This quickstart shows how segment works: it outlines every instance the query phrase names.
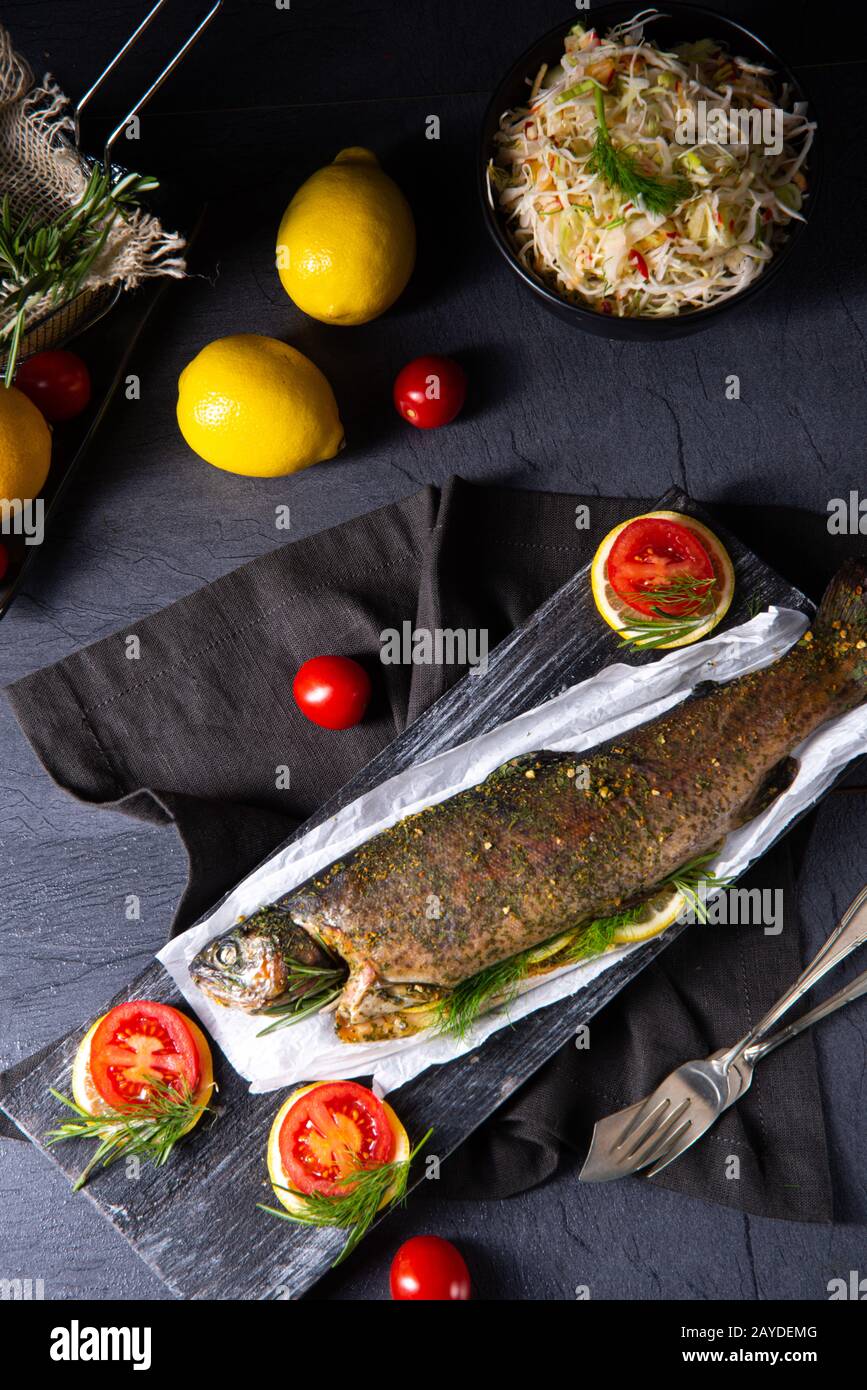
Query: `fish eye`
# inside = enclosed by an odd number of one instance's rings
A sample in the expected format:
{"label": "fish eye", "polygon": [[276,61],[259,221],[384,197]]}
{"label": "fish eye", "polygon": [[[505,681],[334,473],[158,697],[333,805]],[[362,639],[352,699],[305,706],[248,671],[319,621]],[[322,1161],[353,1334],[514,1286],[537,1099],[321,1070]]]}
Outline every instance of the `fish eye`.
{"label": "fish eye", "polygon": [[224,943],[217,949],[216,958],[219,964],[226,966],[232,966],[237,962],[238,956],[238,948],[233,942]]}

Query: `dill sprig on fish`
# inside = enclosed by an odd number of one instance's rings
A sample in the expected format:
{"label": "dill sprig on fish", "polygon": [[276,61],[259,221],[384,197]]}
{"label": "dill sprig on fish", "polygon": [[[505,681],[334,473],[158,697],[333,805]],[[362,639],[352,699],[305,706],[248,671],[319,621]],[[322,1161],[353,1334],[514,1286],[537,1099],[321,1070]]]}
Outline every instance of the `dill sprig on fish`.
{"label": "dill sprig on fish", "polygon": [[707,895],[698,891],[703,888],[714,893],[731,886],[733,880],[706,872],[706,865],[717,856],[717,848],[708,853],[697,857],[681,869],[670,875],[667,881],[685,900],[685,911],[692,914],[702,923],[708,923],[708,914],[705,899]]}
{"label": "dill sprig on fish", "polygon": [[[572,932],[555,938],[551,944],[556,948],[549,952],[545,943],[494,965],[461,982],[452,993],[433,1006],[432,1019],[438,1032],[463,1039],[480,1016],[494,1006],[505,1007],[514,999],[521,984],[533,975],[535,969],[543,962],[546,970],[559,969],[599,955],[612,947],[617,929],[635,923],[646,909],[646,902],[639,902],[608,916],[583,924]],[[703,921],[707,921],[707,912],[701,888],[718,891],[731,882],[708,872],[706,867],[715,856],[714,851],[697,858],[663,882],[659,890],[669,887],[684,898],[686,907]]]}
{"label": "dill sprig on fish", "polygon": [[197,1102],[185,1080],[180,1092],[155,1076],[146,1078],[152,1093],[148,1100],[132,1109],[123,1111],[106,1107],[100,1114],[91,1114],[70,1098],[51,1088],[50,1093],[78,1117],[66,1122],[44,1136],[48,1146],[71,1140],[96,1140],[97,1149],[74,1184],[73,1192],[83,1187],[96,1166],[106,1168],[118,1160],[134,1156],[159,1166],[165,1164],[178,1140],[191,1128],[201,1114],[212,1109],[207,1103]]}
{"label": "dill sprig on fish", "polygon": [[434,1132],[430,1128],[405,1159],[393,1161],[375,1168],[359,1167],[336,1181],[347,1188],[346,1194],[329,1196],[319,1193],[300,1194],[292,1189],[284,1187],[302,1207],[296,1213],[259,1203],[259,1209],[286,1221],[317,1227],[333,1227],[349,1230],[348,1238],[332,1267],[337,1267],[355,1248],[366,1233],[381,1207],[386,1196],[390,1192],[389,1205],[399,1204],[405,1199],[411,1163]]}
{"label": "dill sprig on fish", "polygon": [[[538,965],[546,953],[544,945],[522,953],[481,971],[458,984],[452,992],[433,1007],[432,1014],[437,1031],[462,1040],[480,1016],[494,1006],[506,1006],[516,995],[520,984],[533,974],[534,966]],[[547,969],[561,968],[605,951],[610,945],[616,928],[636,920],[642,909],[642,904],[633,908],[583,925],[572,932],[553,939],[558,948],[545,960]]]}

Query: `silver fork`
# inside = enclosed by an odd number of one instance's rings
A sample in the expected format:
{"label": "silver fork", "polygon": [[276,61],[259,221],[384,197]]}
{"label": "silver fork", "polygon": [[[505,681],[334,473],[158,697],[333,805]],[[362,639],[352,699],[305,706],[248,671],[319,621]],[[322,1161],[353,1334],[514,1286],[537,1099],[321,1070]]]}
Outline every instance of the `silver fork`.
{"label": "silver fork", "polygon": [[769,1037],[770,1030],[805,993],[867,939],[867,885],[852,902],[836,928],[795,983],[739,1042],[705,1059],[687,1062],[674,1071],[650,1096],[596,1123],[589,1152],[579,1178],[585,1182],[611,1181],[650,1166],[650,1177],[662,1170],[701,1137],[728,1107],[737,1101],[750,1086],[755,1065],[771,1051],[842,1006],[867,993],[867,971],[823,1003]]}

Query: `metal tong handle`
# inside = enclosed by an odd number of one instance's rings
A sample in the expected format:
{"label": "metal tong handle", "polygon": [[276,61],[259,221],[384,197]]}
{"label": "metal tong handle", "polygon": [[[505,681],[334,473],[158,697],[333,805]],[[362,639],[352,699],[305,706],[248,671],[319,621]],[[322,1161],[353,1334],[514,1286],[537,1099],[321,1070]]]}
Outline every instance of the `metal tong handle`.
{"label": "metal tong handle", "polygon": [[[762,1039],[782,1016],[836,965],[867,940],[867,884],[852,902],[836,927],[811,962],[794,983],[741,1040],[720,1060],[726,1068],[741,1055]],[[858,996],[844,990],[839,993],[847,995],[840,1003]],[[804,1019],[824,1016],[818,1009]],[[784,1030],[787,1036],[793,1036],[791,1032]],[[820,1006],[826,1012],[831,1011],[824,1006]],[[778,1041],[785,1040],[781,1034]]]}
{"label": "metal tong handle", "polygon": [[[223,0],[216,0],[212,7],[165,66],[151,85],[129,110],[106,140],[103,152],[104,167],[108,170],[112,146],[129,121],[139,113],[177,67],[222,7]],[[74,116],[75,142],[80,145],[80,118],[87,104],[144,33],[168,0],[158,0],[152,8],[103,70],[75,107]]]}

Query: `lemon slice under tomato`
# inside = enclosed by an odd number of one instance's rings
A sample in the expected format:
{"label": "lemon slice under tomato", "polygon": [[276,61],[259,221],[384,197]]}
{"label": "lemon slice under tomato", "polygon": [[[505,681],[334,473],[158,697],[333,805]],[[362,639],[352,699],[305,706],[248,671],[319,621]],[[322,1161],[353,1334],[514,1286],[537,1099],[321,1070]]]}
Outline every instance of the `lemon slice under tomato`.
{"label": "lemon slice under tomato", "polygon": [[[111,1108],[98,1091],[93,1077],[91,1049],[94,1037],[100,1025],[109,1015],[104,1015],[95,1022],[84,1036],[77,1050],[72,1069],[71,1084],[73,1097],[77,1104],[89,1114],[94,1115],[105,1113]],[[184,1023],[194,1042],[199,1062],[199,1080],[194,1097],[197,1106],[203,1107],[207,1105],[214,1088],[213,1065],[211,1050],[204,1034],[194,1021],[178,1010],[172,1010]],[[187,1133],[199,1122],[205,1110],[198,1109],[193,1119],[182,1133]]]}
{"label": "lemon slice under tomato", "polygon": [[640,914],[632,922],[622,925],[615,930],[613,940],[616,945],[630,944],[643,941],[660,934],[675,922],[686,904],[686,900],[681,892],[673,888],[661,890],[648,899]]}
{"label": "lemon slice under tomato", "polygon": [[[283,1126],[295,1106],[304,1098],[320,1087],[356,1083],[336,1083],[328,1081],[322,1081],[301,1087],[291,1094],[277,1112],[270,1130],[267,1149],[268,1170],[275,1196],[288,1212],[294,1215],[303,1214],[305,1208],[304,1195],[292,1188],[292,1181],[284,1166],[280,1142]],[[394,1111],[385,1101],[377,1101],[385,1113],[393,1138],[393,1147],[389,1162],[399,1162],[409,1159],[411,1148],[407,1132]],[[391,1186],[384,1194],[379,1209],[385,1207],[395,1195],[395,1187]]]}
{"label": "lemon slice under tomato", "polygon": [[714,608],[705,621],[698,623],[685,634],[659,644],[659,649],[669,649],[689,645],[706,636],[721,620],[730,606],[735,586],[734,570],[729,555],[716,536],[694,517],[670,511],[656,511],[626,520],[611,530],[598,547],[591,565],[590,575],[592,592],[598,611],[609,626],[623,636],[628,636],[635,621],[647,621],[646,616],[640,613],[616,593],[608,577],[608,560],[615,542],[624,530],[638,520],[653,519],[675,523],[693,533],[707,553],[715,576]]}

